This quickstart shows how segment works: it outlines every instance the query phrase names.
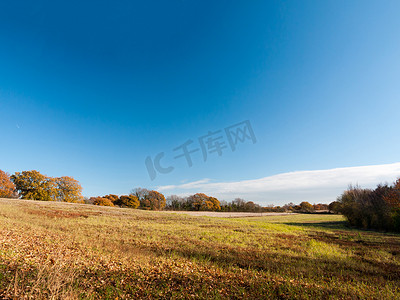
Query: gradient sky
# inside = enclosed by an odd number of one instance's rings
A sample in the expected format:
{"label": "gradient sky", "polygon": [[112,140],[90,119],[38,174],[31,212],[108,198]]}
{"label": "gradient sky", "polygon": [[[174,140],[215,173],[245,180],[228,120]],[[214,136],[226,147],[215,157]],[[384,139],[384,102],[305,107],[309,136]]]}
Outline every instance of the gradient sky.
{"label": "gradient sky", "polygon": [[[399,173],[400,129],[400,1],[124,1],[0,1],[0,124],[1,128],[0,169],[10,172],[35,169],[49,176],[72,176],[82,183],[84,195],[125,194],[135,187],[159,188],[167,194],[209,191],[227,201],[239,195],[263,204],[307,200],[313,202],[334,200],[337,192],[347,184],[359,182],[360,173],[348,173],[346,168],[379,165],[382,169],[366,168],[369,185]],[[294,192],[289,197],[267,189],[251,194],[244,190],[208,190],[207,185],[195,186],[192,182],[224,183],[248,181],[290,172],[314,170],[330,170],[343,167],[339,189],[332,192],[325,185],[314,191],[313,196]],[[257,141],[255,145],[250,139],[238,144],[235,151],[225,147],[220,155],[210,152],[205,162],[200,150],[192,154],[193,164],[190,168],[184,158],[173,159],[180,153],[172,151],[190,139],[194,148],[200,148],[198,138],[213,132],[223,129],[249,119]],[[173,171],[150,179],[145,163],[146,156],[153,158],[162,151],[165,155],[161,161],[162,167],[173,166]],[[396,168],[383,174],[389,163]],[[188,182],[191,189],[181,187]]]}

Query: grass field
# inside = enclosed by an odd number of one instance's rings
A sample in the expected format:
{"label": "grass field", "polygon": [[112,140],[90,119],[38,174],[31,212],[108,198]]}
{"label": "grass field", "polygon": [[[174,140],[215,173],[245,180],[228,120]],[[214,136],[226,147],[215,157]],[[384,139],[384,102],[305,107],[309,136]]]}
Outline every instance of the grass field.
{"label": "grass field", "polygon": [[400,235],[357,230],[346,227],[342,217],[337,215],[287,215],[241,218],[198,217],[186,215],[74,204],[16,200],[0,200],[0,296],[4,298],[69,299],[203,298],[234,298],[327,299],[331,298],[350,299],[400,299]]}

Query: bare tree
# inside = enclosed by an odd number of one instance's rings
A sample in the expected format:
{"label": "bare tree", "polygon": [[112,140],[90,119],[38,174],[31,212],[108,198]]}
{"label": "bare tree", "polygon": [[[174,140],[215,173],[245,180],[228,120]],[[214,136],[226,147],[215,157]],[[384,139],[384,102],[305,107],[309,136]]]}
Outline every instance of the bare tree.
{"label": "bare tree", "polygon": [[148,195],[149,191],[150,190],[143,188],[140,187],[132,189],[130,195],[133,195],[137,197],[139,201],[143,201],[146,196]]}

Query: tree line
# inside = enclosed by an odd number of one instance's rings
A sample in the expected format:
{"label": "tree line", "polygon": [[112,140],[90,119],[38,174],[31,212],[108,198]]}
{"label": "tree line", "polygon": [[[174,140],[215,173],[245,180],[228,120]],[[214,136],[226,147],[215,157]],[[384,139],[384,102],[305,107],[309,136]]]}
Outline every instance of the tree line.
{"label": "tree line", "polygon": [[126,207],[135,209],[154,210],[201,211],[244,212],[299,212],[306,213],[322,211],[329,208],[327,204],[311,204],[305,201],[297,205],[291,203],[281,206],[276,206],[270,205],[266,207],[261,206],[253,202],[238,198],[230,202],[218,200],[216,197],[210,196],[203,193],[198,193],[185,197],[174,195],[166,197],[160,192],[139,187],[132,190],[130,194],[120,196],[112,194],[101,196],[87,198],[82,196],[82,188],[79,182],[72,177],[67,176],[57,177],[50,177],[42,174],[36,170],[17,172],[11,176],[0,169],[0,198],[18,198],[31,200],[54,201],[79,203],[83,203],[104,206]]}
{"label": "tree line", "polygon": [[[166,210],[188,211],[205,210],[216,210],[224,212],[296,212],[307,213],[323,211],[329,211],[329,204],[311,204],[308,202],[304,201],[297,205],[293,203],[286,204],[282,206],[277,206],[271,205],[264,207],[251,201],[247,201],[241,198],[237,198],[229,202],[223,200],[219,202],[219,206],[213,206],[210,204],[206,205],[208,196],[203,194],[198,194],[185,197],[174,195],[169,196],[166,200]],[[198,199],[202,199],[201,203]]]}
{"label": "tree line", "polygon": [[163,210],[166,204],[165,196],[157,191],[153,190],[149,190],[141,188],[136,188],[128,195],[123,195],[119,196],[112,194],[85,199],[85,203],[90,204],[105,206],[113,206],[126,207],[135,209],[138,208],[146,210]]}

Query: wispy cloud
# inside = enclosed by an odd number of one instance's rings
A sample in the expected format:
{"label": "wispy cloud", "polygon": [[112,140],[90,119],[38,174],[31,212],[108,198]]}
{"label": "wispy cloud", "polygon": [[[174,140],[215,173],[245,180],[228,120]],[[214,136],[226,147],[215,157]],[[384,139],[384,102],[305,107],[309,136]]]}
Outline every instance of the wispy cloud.
{"label": "wispy cloud", "polygon": [[390,183],[400,176],[400,163],[395,163],[391,164],[340,168],[323,170],[303,171],[298,171],[279,174],[257,179],[232,182],[213,182],[209,178],[183,184],[162,186],[157,189],[168,194],[176,194],[185,195],[197,192],[203,192],[225,200],[231,200],[237,197],[241,197],[250,200],[263,204],[281,204],[289,202],[309,201],[310,202],[327,202],[334,201],[339,194],[350,184],[358,184],[363,187],[372,187],[377,184],[386,182]]}

